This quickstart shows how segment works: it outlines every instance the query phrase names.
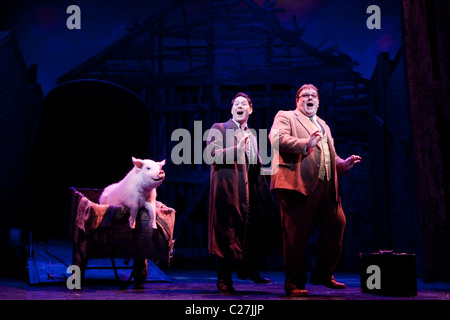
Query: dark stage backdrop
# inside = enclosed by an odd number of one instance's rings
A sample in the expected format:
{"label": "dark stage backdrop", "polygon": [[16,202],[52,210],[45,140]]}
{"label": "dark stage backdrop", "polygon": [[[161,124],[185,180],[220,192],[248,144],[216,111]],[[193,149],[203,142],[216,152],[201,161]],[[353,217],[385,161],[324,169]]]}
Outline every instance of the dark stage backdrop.
{"label": "dark stage backdrop", "polygon": [[[158,191],[159,199],[177,210],[175,258],[197,267],[209,263],[207,249],[208,166],[204,163],[173,164],[172,151],[177,142],[171,139],[175,129],[187,130],[201,149],[205,145],[200,136],[215,122],[227,121],[230,116],[230,101],[237,91],[247,92],[253,99],[255,109],[249,124],[257,130],[270,129],[276,111],[295,108],[294,93],[304,83],[314,83],[320,90],[319,116],[326,120],[334,134],[337,151],[341,158],[358,153],[364,160],[340,181],[347,223],[340,269],[354,271],[359,269],[359,253],[387,249],[418,254],[418,271],[427,281],[450,280],[450,204],[449,152],[447,146],[450,125],[448,67],[449,5],[447,0],[361,0],[277,0],[243,0],[235,1],[179,0],[157,1],[139,0],[77,1],[74,8],[64,1],[7,0],[0,3],[0,236],[0,250],[10,253],[1,258],[0,266],[8,265],[27,244],[29,231],[33,229],[36,239],[67,235],[67,190],[68,186],[101,188],[123,177],[131,167],[131,156],[167,160],[165,181]],[[281,267],[278,254],[267,266]],[[315,233],[311,239],[311,253],[318,240]],[[195,133],[196,123],[202,123],[200,132]],[[267,142],[266,133],[258,143]]]}
{"label": "dark stage backdrop", "polygon": [[148,155],[149,135],[149,115],[143,100],[125,88],[109,82],[97,80],[78,80],[61,84],[49,92],[43,103],[42,117],[37,139],[33,170],[33,176],[29,193],[31,228],[37,238],[46,239],[53,236],[68,236],[68,218],[67,207],[69,187],[85,187],[101,189],[112,183],[117,182],[123,178],[133,166],[131,157],[144,158]]}

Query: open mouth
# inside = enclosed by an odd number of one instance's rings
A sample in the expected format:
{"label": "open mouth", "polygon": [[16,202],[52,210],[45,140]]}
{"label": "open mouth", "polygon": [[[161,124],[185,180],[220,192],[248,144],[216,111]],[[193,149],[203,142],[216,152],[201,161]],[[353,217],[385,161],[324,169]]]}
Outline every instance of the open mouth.
{"label": "open mouth", "polygon": [[308,102],[307,105],[309,107],[313,107],[314,105],[314,103],[310,102]]}
{"label": "open mouth", "polygon": [[242,110],[238,110],[237,113],[237,115],[243,115],[244,113],[244,111]]}

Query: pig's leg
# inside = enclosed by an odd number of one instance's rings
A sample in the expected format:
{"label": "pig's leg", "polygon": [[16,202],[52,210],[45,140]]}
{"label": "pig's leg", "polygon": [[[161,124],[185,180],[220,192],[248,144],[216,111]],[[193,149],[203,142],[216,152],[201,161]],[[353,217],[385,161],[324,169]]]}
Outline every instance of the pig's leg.
{"label": "pig's leg", "polygon": [[151,228],[156,229],[157,229],[156,218],[156,205],[155,201],[150,201],[152,202],[145,202],[145,207],[147,210],[149,214],[149,219],[150,219],[149,223]]}
{"label": "pig's leg", "polygon": [[136,219],[138,211],[138,209],[133,208],[129,208],[130,214],[129,220],[129,224],[131,229],[134,229],[136,224]]}

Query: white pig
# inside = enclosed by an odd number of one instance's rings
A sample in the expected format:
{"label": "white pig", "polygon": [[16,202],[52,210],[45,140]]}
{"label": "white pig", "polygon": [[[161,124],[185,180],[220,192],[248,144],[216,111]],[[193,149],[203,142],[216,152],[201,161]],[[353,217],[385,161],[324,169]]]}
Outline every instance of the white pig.
{"label": "white pig", "polygon": [[143,160],[132,157],[134,168],[120,181],[105,188],[99,200],[99,204],[112,205],[122,205],[128,208],[130,212],[129,224],[133,230],[135,227],[137,214],[140,207],[145,207],[148,211],[150,219],[150,225],[153,229],[157,229],[156,220],[156,188],[161,185],[165,177],[165,172],[161,169],[165,164],[165,160],[158,162],[147,159]]}

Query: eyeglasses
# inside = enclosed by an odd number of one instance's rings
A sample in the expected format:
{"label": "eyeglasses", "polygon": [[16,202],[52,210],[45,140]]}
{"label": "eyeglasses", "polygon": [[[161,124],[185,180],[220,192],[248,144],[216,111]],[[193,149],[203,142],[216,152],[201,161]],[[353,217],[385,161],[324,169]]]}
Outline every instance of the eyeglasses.
{"label": "eyeglasses", "polygon": [[306,94],[302,94],[301,97],[307,99],[310,97],[313,99],[316,99],[318,97],[317,94],[310,94],[304,93]]}

